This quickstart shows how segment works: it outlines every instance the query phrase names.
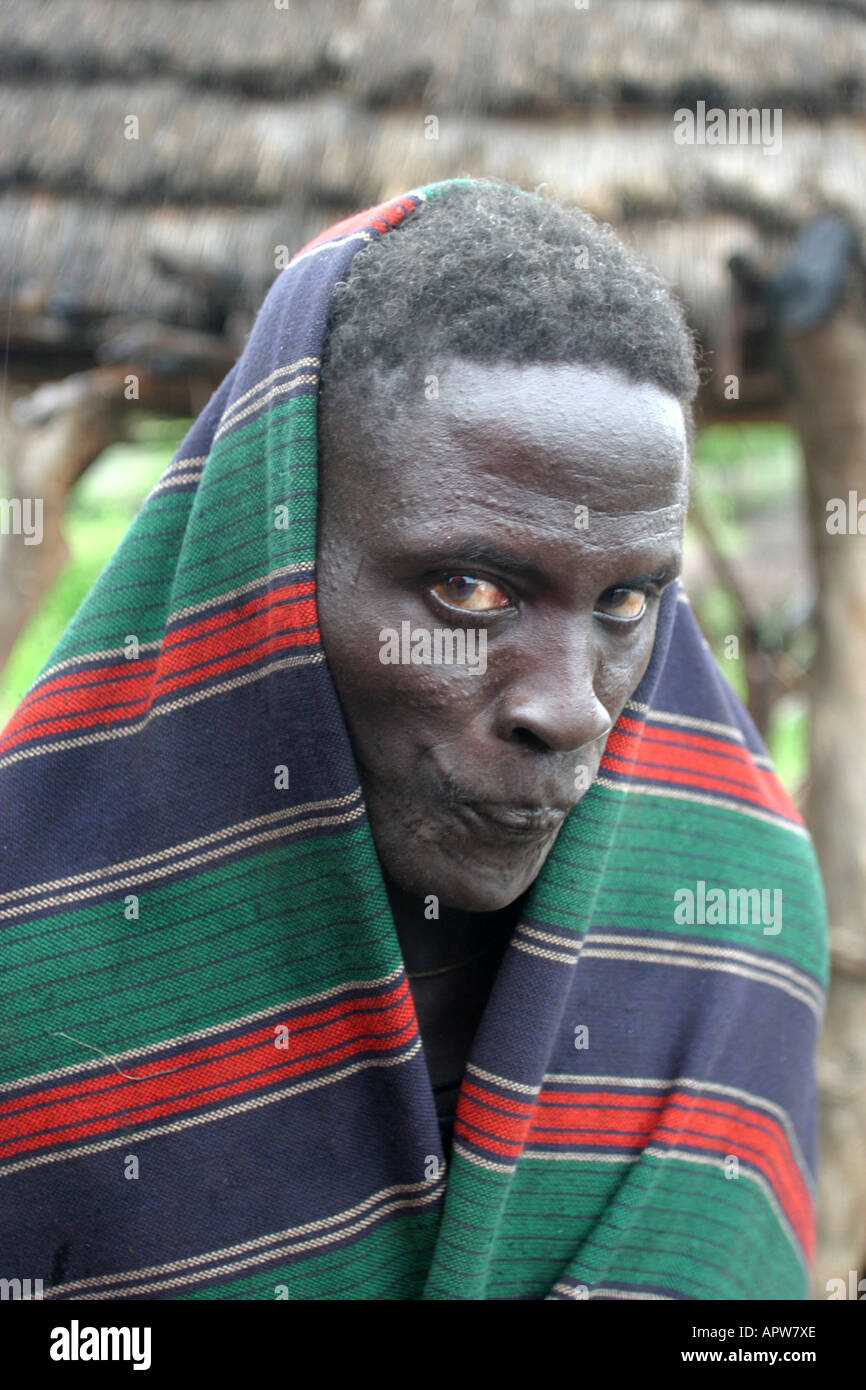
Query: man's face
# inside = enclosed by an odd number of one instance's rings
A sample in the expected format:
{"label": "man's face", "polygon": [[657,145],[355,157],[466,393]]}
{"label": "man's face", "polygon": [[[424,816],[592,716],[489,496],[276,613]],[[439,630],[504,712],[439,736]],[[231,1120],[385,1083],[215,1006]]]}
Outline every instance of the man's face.
{"label": "man's face", "polygon": [[[652,653],[661,590],[679,574],[687,494],[685,425],[679,402],[655,385],[632,383],[615,369],[555,364],[483,364],[457,359],[440,372],[437,399],[408,386],[403,373],[383,374],[350,412],[323,409],[318,601],[324,647],[352,738],[377,851],[387,874],[404,890],[468,911],[494,911],[514,901],[534,881],[567,815],[596,774],[608,732],[638,685]],[[441,664],[404,664],[399,656],[426,656],[421,630],[466,630],[470,660],[447,665],[450,643],[440,644]]]}

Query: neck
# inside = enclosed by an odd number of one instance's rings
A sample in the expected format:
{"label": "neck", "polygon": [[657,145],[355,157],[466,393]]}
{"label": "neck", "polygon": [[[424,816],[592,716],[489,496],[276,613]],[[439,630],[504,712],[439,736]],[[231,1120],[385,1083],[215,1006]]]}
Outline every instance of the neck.
{"label": "neck", "polygon": [[407,893],[386,877],[385,882],[393,917],[407,970],[410,975],[446,968],[465,960],[475,954],[496,947],[503,948],[513,931],[519,917],[523,901],[522,897],[500,910],[487,913],[471,913],[430,903],[429,899]]}

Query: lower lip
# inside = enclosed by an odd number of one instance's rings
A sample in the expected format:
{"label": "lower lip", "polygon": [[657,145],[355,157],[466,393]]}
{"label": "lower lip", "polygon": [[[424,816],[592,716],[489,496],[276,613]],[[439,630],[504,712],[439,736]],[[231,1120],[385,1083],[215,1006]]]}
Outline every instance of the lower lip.
{"label": "lower lip", "polygon": [[466,812],[473,823],[495,833],[496,837],[511,836],[523,839],[531,838],[547,839],[561,827],[567,813],[559,810],[551,809],[537,811],[463,802],[459,808]]}

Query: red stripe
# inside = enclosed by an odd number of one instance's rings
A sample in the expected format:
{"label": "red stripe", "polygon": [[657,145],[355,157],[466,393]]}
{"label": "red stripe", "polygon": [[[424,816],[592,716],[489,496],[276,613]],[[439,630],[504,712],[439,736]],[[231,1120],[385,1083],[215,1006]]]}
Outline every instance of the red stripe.
{"label": "red stripe", "polygon": [[395,226],[417,207],[420,200],[404,196],[393,200],[385,202],[341,220],[325,230],[303,246],[295,255],[299,256],[314,247],[364,229],[371,228],[383,233]]}
{"label": "red stripe", "polygon": [[695,788],[713,792],[744,801],[792,819],[782,795],[772,797],[762,794],[756,789],[733,788],[730,784],[693,773],[654,769],[633,760],[624,760],[605,757],[601,766],[609,771],[636,776],[639,780],[664,782],[669,785]]}
{"label": "red stripe", "polygon": [[740,743],[721,736],[695,733],[674,727],[647,724],[623,714],[617,722],[616,729],[662,743],[670,742],[719,754],[723,753],[736,761],[751,764],[752,756],[749,750]]}
{"label": "red stripe", "polygon": [[334,1065],[356,1054],[373,1051],[384,1054],[404,1045],[418,1030],[413,1006],[406,981],[384,995],[368,995],[284,1019],[290,1045],[285,1052],[276,1047],[274,1023],[232,1039],[192,1049],[172,1057],[130,1068],[126,1078],[113,1070],[0,1103],[0,1156],[7,1157],[23,1151],[53,1146],[211,1104]]}
{"label": "red stripe", "polygon": [[534,1108],[474,1085],[464,1084],[458,1107],[455,1131],[488,1151],[504,1157],[518,1158],[526,1143],[569,1146],[579,1149],[601,1146],[619,1148],[644,1147],[654,1141],[724,1155],[735,1153],[766,1175],[809,1258],[814,1240],[814,1222],[811,1198],[792,1155],[782,1126],[761,1112],[729,1102],[674,1092],[667,1096],[613,1092],[542,1090]]}
{"label": "red stripe", "polygon": [[637,757],[639,749],[643,762],[665,767],[680,767],[703,771],[745,786],[753,785],[757,769],[748,757],[737,759],[731,756],[729,745],[707,749],[706,739],[700,745],[682,740],[656,740],[649,729],[633,734],[618,727],[611,733],[606,749],[623,758]]}
{"label": "red stripe", "polygon": [[507,1112],[510,1124],[513,1119],[514,1134],[524,1134],[528,1123],[531,1119],[536,1104],[535,1100],[522,1101],[509,1097],[502,1096],[482,1086],[464,1079],[460,1094],[461,1102],[464,1095],[472,1100],[490,1101],[496,1105],[500,1111]]}
{"label": "red stripe", "polygon": [[[263,600],[257,600],[249,615],[237,622],[238,609],[221,616],[218,628],[212,618],[169,633],[157,657],[145,657],[132,663],[125,661],[77,675],[78,684],[69,684],[39,701],[21,707],[8,726],[0,747],[3,752],[34,738],[136,717],[150,709],[155,699],[208,678],[250,664],[275,651],[294,646],[313,645],[320,641],[314,597],[288,599],[275,593],[262,608]],[[310,591],[311,585],[292,587]]]}
{"label": "red stripe", "polygon": [[[665,1129],[676,1139],[685,1130],[697,1132],[706,1142],[684,1135],[683,1142],[711,1149],[736,1144],[739,1157],[748,1157],[770,1177],[795,1226],[808,1220],[811,1209],[810,1195],[792,1159],[786,1135],[778,1123],[754,1109],[715,1099],[697,1098],[685,1093],[673,1092],[661,1101],[653,1097],[630,1098],[622,1095],[594,1095],[592,1104],[579,1092],[543,1092],[538,1101],[545,1111],[535,1115],[530,1142],[594,1143],[600,1140],[587,1134],[587,1127],[624,1129],[621,1107],[629,1106],[635,1131],[659,1138]],[[644,1106],[645,1120],[634,1113]],[[573,1140],[570,1136],[579,1130],[582,1137]]]}
{"label": "red stripe", "polygon": [[794,803],[771,771],[756,767],[744,749],[745,758],[731,757],[731,745],[716,743],[717,752],[706,751],[707,739],[699,745],[688,743],[683,739],[655,740],[655,731],[644,730],[640,736],[633,735],[618,724],[610,736],[601,764],[602,769],[636,776],[641,779],[700,788],[746,800],[800,823],[801,818]]}
{"label": "red stripe", "polygon": [[[315,594],[315,581],[308,580],[275,588],[244,603],[193,623],[179,624],[168,631],[163,638],[162,647],[174,646],[186,636],[194,637],[206,631],[211,631],[297,598],[309,597]],[[102,681],[113,673],[129,671],[129,662],[125,659],[119,663],[114,656],[107,661],[86,670],[74,670],[41,683],[28,693],[19,708],[18,713],[43,700],[46,696],[74,688],[90,681]],[[152,656],[141,658],[135,665],[142,667],[147,664],[152,667],[159,658],[157,653]]]}

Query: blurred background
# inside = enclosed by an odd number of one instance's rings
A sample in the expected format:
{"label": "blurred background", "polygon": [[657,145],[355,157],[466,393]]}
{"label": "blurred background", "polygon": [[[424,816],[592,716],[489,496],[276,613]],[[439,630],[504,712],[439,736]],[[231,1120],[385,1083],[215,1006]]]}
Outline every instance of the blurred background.
{"label": "blurred background", "polygon": [[[241,350],[259,302],[289,255],[337,218],[427,182],[463,174],[503,178],[581,206],[611,224],[676,287],[700,341],[702,377],[685,585],[724,674],[746,703],[815,838],[828,896],[834,974],[819,1066],[822,1109],[821,1237],[815,1292],[866,1264],[866,261],[866,0],[719,3],[709,0],[186,0],[0,0],[0,314],[5,325],[0,424],[0,726],[13,711],[195,417]],[[677,143],[677,114],[754,109],[775,140]],[[29,545],[8,499],[42,498],[42,542]]]}

